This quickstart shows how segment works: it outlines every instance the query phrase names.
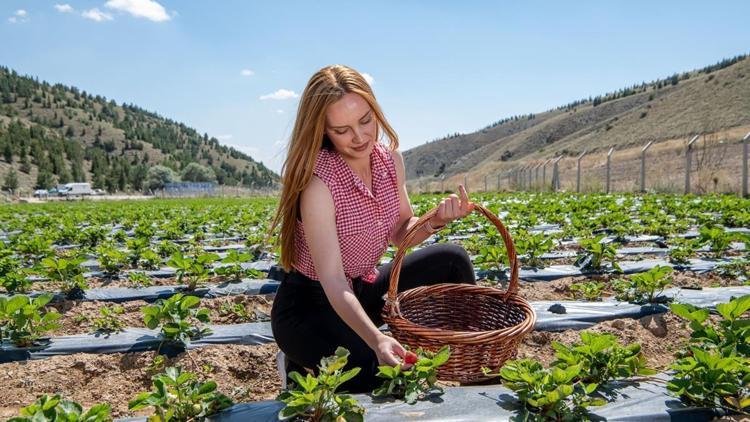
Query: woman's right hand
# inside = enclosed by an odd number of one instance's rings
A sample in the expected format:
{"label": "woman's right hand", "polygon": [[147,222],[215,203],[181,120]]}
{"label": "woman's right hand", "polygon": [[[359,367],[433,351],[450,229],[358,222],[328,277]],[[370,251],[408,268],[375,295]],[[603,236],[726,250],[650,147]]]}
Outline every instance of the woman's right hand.
{"label": "woman's right hand", "polygon": [[379,365],[395,366],[402,363],[402,359],[406,352],[403,346],[394,338],[381,333],[378,339],[374,350],[377,356]]}

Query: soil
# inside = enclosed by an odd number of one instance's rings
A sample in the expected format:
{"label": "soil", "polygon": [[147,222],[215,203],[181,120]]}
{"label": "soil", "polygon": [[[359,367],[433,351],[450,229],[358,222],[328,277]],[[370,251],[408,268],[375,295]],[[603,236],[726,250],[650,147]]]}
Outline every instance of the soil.
{"label": "soil", "polygon": [[[140,393],[151,390],[151,373],[146,369],[153,359],[154,352],[98,354],[78,354],[52,357],[45,359],[0,364],[0,420],[18,415],[20,409],[34,402],[40,394],[61,394],[67,399],[79,402],[87,409],[98,403],[109,403],[112,407],[112,417],[119,418],[151,414],[151,408],[129,413],[126,404]],[[214,380],[219,386],[218,390],[232,399],[235,403],[273,399],[280,392],[280,381],[276,367],[275,355],[279,351],[275,343],[258,346],[232,345],[209,346],[193,350],[166,361],[166,366],[181,366],[186,370],[196,373],[201,380]]]}
{"label": "soil", "polygon": [[[140,308],[150,304],[144,301],[132,301],[118,304],[96,301],[67,301],[47,306],[64,315],[57,321],[63,326],[45,335],[56,336],[89,333],[94,331],[94,320],[101,317],[100,308],[107,307],[122,306],[124,312],[116,317],[123,323],[123,327],[145,327],[143,320],[143,315]],[[267,320],[270,314],[272,305],[272,295],[237,295],[220,298],[202,298],[199,307],[210,309],[210,325],[234,324]],[[231,307],[241,304],[250,318],[246,319],[233,312],[227,312],[221,309],[223,305]],[[259,315],[254,311],[258,311]]]}
{"label": "soil", "polygon": [[[642,347],[642,353],[646,357],[649,367],[658,371],[666,370],[675,359],[673,354],[679,350],[683,350],[688,343],[691,331],[686,322],[672,313],[665,313],[646,316],[640,319],[620,319],[602,322],[585,331],[612,333],[619,338],[622,345],[639,342]],[[580,331],[574,330],[567,330],[560,332],[533,331],[526,336],[519,347],[518,358],[535,358],[547,366],[555,359],[555,352],[550,343],[554,341],[567,345],[580,341]]]}

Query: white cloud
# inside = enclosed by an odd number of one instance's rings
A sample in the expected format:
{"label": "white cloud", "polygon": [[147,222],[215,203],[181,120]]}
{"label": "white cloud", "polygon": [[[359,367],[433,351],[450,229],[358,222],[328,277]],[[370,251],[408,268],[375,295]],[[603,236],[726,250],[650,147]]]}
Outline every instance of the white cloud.
{"label": "white cloud", "polygon": [[256,73],[255,72],[249,69],[242,69],[240,73],[241,73],[242,76],[252,76]]}
{"label": "white cloud", "polygon": [[216,139],[222,141],[230,140],[234,137],[233,136],[232,134],[222,134],[224,135],[219,135],[215,136]]}
{"label": "white cloud", "polygon": [[370,74],[366,73],[361,73],[361,74],[365,80],[366,80],[369,85],[373,85],[375,83],[374,79]]}
{"label": "white cloud", "polygon": [[110,0],[105,3],[105,7],[127,13],[137,18],[145,18],[155,22],[161,22],[170,20],[170,17],[162,5],[155,1],[151,0]]}
{"label": "white cloud", "polygon": [[280,89],[275,92],[271,94],[264,95],[259,97],[260,100],[266,100],[270,99],[275,100],[283,100],[293,98],[297,98],[300,96],[293,91],[284,89]]}
{"label": "white cloud", "polygon": [[28,13],[27,11],[23,9],[18,9],[14,14],[14,16],[12,16],[7,19],[8,21],[9,22],[13,24],[18,23],[23,23],[27,21]]}
{"label": "white cloud", "polygon": [[73,7],[68,4],[55,4],[54,7],[58,12],[64,13],[68,13],[73,11]]}
{"label": "white cloud", "polygon": [[107,13],[100,11],[97,7],[89,10],[82,12],[82,17],[93,20],[97,22],[110,21],[113,19],[111,15]]}

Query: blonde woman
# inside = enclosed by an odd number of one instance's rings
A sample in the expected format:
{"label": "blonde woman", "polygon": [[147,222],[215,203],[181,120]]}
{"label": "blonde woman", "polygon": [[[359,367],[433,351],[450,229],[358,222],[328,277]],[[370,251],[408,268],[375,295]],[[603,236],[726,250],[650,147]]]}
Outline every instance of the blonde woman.
{"label": "blonde woman", "polygon": [[[321,69],[311,77],[301,97],[295,123],[282,173],[283,194],[270,232],[280,223],[281,265],[287,273],[277,292],[272,309],[272,328],[277,343],[295,369],[308,368],[314,370],[322,357],[332,355],[339,345],[350,350],[349,367],[361,367],[360,374],[342,386],[342,390],[353,392],[371,391],[380,383],[375,376],[379,364],[393,366],[400,363],[406,351],[398,341],[380,331],[383,296],[388,288],[390,265],[376,266],[389,245],[399,245],[409,228],[416,222],[405,185],[405,169],[396,134],[387,121],[367,82],[356,70],[342,65],[333,65]],[[435,244],[412,253],[404,258],[399,286],[401,291],[423,285],[445,282],[475,283],[474,272],[468,254],[459,245]],[[448,222],[466,216],[472,209],[467,193],[460,185],[460,196],[450,195],[440,203],[438,212],[419,233],[410,246],[417,245]],[[380,141],[384,134],[389,144]]]}

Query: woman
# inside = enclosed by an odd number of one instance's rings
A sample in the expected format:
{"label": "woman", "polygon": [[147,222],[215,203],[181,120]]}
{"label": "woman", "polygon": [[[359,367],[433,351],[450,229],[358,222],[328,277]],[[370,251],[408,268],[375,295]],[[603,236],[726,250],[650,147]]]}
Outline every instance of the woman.
{"label": "woman", "polygon": [[[361,367],[359,375],[343,385],[341,389],[351,392],[369,392],[380,384],[375,376],[378,364],[396,366],[406,352],[397,340],[380,332],[377,327],[383,324],[380,315],[389,281],[390,264],[375,268],[389,244],[399,245],[408,229],[416,222],[406,190],[403,159],[398,150],[398,138],[386,120],[368,84],[357,71],[341,64],[322,68],[312,76],[302,96],[282,173],[283,188],[277,213],[271,227],[271,232],[280,223],[281,265],[287,273],[277,292],[272,310],[272,328],[278,346],[295,366],[316,370],[321,357],[332,355],[339,345],[350,351],[348,367]],[[423,285],[445,282],[475,283],[474,272],[468,254],[459,245],[441,244],[427,247],[404,257],[399,286],[400,291]],[[472,208],[465,189],[460,185],[461,198],[452,194],[440,203],[438,212],[419,233],[410,246],[417,245],[447,223],[470,213]],[[378,141],[384,132],[389,141],[388,147]]]}

